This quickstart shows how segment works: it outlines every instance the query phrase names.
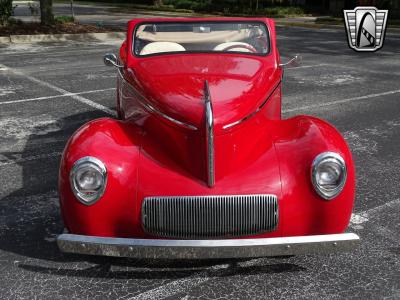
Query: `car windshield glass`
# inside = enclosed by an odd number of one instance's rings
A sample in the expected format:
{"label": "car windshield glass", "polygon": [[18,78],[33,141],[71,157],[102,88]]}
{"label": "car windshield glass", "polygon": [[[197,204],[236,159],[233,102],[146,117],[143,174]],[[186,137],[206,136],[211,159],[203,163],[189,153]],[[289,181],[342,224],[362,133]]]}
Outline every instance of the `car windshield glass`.
{"label": "car windshield glass", "polygon": [[183,52],[230,52],[262,55],[266,55],[269,51],[269,38],[266,26],[260,22],[245,22],[198,22],[194,23],[190,22],[170,23],[166,22],[162,23],[148,23],[139,25],[135,32],[134,49],[135,55],[142,56],[166,53]]}

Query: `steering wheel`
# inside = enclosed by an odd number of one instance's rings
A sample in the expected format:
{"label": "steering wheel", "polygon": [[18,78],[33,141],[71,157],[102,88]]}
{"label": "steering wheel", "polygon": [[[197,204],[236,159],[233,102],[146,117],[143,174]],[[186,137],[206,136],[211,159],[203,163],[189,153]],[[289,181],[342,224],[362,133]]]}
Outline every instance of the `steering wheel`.
{"label": "steering wheel", "polygon": [[227,51],[237,48],[241,48],[246,49],[253,53],[257,53],[257,50],[252,46],[248,44],[233,44],[235,45],[230,45],[220,50],[223,51]]}

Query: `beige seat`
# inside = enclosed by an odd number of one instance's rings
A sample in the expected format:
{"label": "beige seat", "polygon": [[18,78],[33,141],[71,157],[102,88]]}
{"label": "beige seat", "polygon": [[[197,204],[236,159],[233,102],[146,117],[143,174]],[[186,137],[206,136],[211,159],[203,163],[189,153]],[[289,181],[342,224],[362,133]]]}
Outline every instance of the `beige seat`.
{"label": "beige seat", "polygon": [[181,45],[177,43],[171,42],[153,42],[148,44],[141,50],[140,55],[146,55],[158,53],[168,52],[185,51],[186,49]]}
{"label": "beige seat", "polygon": [[[242,42],[226,42],[218,45],[213,49],[216,51],[223,51],[224,49],[229,48],[227,51],[248,52],[252,52],[251,50],[244,48],[247,47],[252,48],[254,47],[250,45],[250,44]],[[242,47],[240,47],[241,45],[246,47]],[[239,47],[234,47],[234,46],[238,46]]]}

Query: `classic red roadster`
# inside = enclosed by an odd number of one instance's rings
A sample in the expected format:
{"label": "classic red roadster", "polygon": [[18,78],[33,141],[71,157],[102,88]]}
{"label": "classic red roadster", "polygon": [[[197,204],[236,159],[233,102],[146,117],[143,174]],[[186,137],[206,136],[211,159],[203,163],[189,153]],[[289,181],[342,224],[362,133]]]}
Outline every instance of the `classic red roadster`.
{"label": "classic red roadster", "polygon": [[[119,58],[112,54],[105,54],[104,63],[115,66],[118,72],[116,106],[118,118],[100,118],[84,125],[69,139],[61,161],[59,184],[60,203],[66,231],[56,239],[62,252],[143,258],[239,258],[347,251],[358,245],[359,237],[353,233],[345,233],[351,216],[355,193],[355,173],[353,160],[345,140],[333,126],[315,117],[299,116],[288,119],[281,119],[281,85],[284,65],[280,61],[273,20],[262,18],[208,18],[204,19],[139,19],[128,22],[127,36],[120,49]],[[288,64],[296,63],[299,57],[295,57]]]}

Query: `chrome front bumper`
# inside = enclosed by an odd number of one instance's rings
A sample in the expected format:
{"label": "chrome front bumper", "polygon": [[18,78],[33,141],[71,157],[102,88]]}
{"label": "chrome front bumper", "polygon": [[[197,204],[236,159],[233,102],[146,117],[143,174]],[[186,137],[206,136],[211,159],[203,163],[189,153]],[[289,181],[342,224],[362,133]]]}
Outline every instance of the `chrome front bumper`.
{"label": "chrome front bumper", "polygon": [[110,238],[68,234],[60,234],[57,239],[58,246],[62,252],[72,253],[121,257],[143,258],[150,259],[156,258],[161,259],[201,259],[224,258],[252,258],[257,257],[280,256],[304,254],[325,254],[340,251],[350,251],[358,245],[359,241],[359,236],[353,233],[306,236],[248,239],[201,240],[166,240],[115,238]]}

